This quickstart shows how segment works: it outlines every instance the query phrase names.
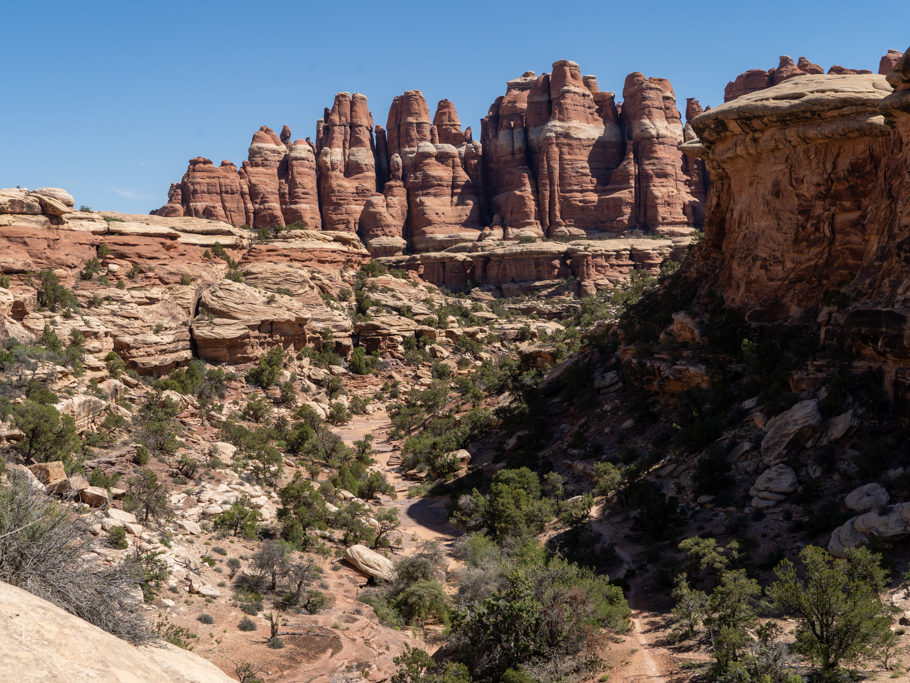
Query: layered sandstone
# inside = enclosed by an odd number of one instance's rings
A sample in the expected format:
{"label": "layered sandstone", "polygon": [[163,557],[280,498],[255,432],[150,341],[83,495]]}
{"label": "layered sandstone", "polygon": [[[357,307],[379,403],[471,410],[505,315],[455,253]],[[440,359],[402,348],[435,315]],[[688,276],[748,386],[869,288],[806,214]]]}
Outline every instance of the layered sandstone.
{"label": "layered sandstone", "polygon": [[265,126],[255,133],[247,159],[239,170],[227,161],[217,168],[205,158],[193,159],[181,183],[171,186],[168,203],[155,213],[166,217],[197,216],[260,228],[302,224],[305,229],[356,232],[374,257],[437,251],[489,239],[613,236],[635,229],[652,230],[701,225],[706,184],[703,168],[684,159],[676,147],[686,136],[670,82],[633,73],[626,79],[621,107],[610,92],[601,91],[594,76],[583,76],[577,63],[559,60],[550,75],[529,73],[508,82],[506,94],[495,101],[482,123],[481,141],[474,141],[470,128],[463,128],[453,102],[441,99],[433,116],[421,91],[412,89],[393,99],[385,128],[375,126],[364,95],[339,93],[317,126],[315,146],[307,140],[291,142],[291,131],[285,126],[280,135]]}
{"label": "layered sandstone", "polygon": [[309,229],[321,229],[321,219],[317,195],[315,150],[308,139],[290,143],[290,129],[284,125],[281,138],[265,125],[254,134],[248,152],[248,158],[239,170],[232,162],[225,160],[217,168],[209,159],[198,157],[190,160],[189,168],[179,184],[172,184],[168,194],[168,204],[151,213],[166,217],[199,217],[257,228],[281,227],[296,222]]}
{"label": "layered sandstone", "polygon": [[[346,286],[341,272],[357,269],[371,258],[355,234],[324,231],[283,230],[278,239],[250,241],[249,233],[226,223],[200,218],[151,216],[79,211],[57,216],[57,207],[43,208],[35,193],[27,190],[1,190],[0,203],[0,271],[15,279],[8,289],[0,289],[0,338],[29,342],[40,336],[50,320],[64,339],[77,329],[84,337],[86,350],[102,357],[115,350],[130,368],[142,374],[161,374],[196,357],[231,363],[251,361],[274,344],[297,349],[316,336],[350,338],[351,320],[322,300]],[[77,315],[63,315],[38,308],[34,287],[23,283],[28,274],[48,269],[54,270],[64,285],[74,290],[79,305]],[[93,259],[98,259],[98,269],[90,280],[81,280],[80,271]],[[67,194],[43,188],[41,194],[66,207]],[[230,268],[235,279],[243,278],[244,283],[225,279]]]}
{"label": "layered sandstone", "polygon": [[346,92],[336,94],[332,108],[325,110],[324,116],[318,127],[316,141],[319,197],[322,209],[323,229],[356,232],[365,203],[377,190],[376,164],[372,131],[373,121],[364,95],[356,93],[352,96]]}
{"label": "layered sandstone", "polygon": [[[728,82],[724,94],[724,101],[728,102],[738,97],[771,87],[791,78],[807,75],[816,75],[826,73],[822,67],[801,56],[795,64],[788,55],[784,55],[779,58],[778,66],[769,70],[751,69],[737,76],[734,81]],[[829,70],[829,74],[841,75],[852,74],[872,74],[870,70],[849,68],[834,64]]]}
{"label": "layered sandstone", "polygon": [[[394,98],[389,113],[387,125],[387,152],[390,156],[389,166],[395,181],[395,169],[400,162],[402,180],[407,196],[407,236],[413,251],[432,251],[479,239],[482,229],[479,192],[467,169],[475,166],[480,156],[480,146],[462,129],[453,104],[446,100],[440,102],[432,123],[425,98],[419,90],[412,90]],[[387,206],[391,194],[384,191]]]}
{"label": "layered sandstone", "polygon": [[621,113],[611,92],[601,92],[594,76],[582,76],[578,64],[564,60],[554,63],[552,73],[536,77],[531,71],[509,83],[506,95],[496,100],[482,123],[484,182],[491,198],[492,228],[502,228],[506,237],[514,236],[516,230],[538,231],[550,237],[620,234],[628,229],[697,224],[702,198],[692,194],[699,185],[676,147],[683,139],[683,128],[670,82],[633,73],[627,78],[623,93],[624,100]]}
{"label": "layered sandstone", "polygon": [[686,255],[691,236],[663,238],[618,238],[593,241],[584,240],[565,242],[546,241],[526,244],[514,243],[481,242],[469,251],[432,252],[382,260],[389,266],[407,269],[425,281],[451,289],[461,289],[474,285],[495,287],[515,294],[532,291],[537,283],[575,280],[579,294],[588,294],[626,281],[633,270],[657,273],[665,259],[680,260]]}
{"label": "layered sandstone", "polygon": [[712,182],[705,231],[707,248],[722,256],[719,270],[711,274],[729,305],[746,310],[752,317],[780,318],[807,316],[817,306],[823,292],[855,277],[879,228],[868,220],[869,198],[876,193],[877,178],[868,169],[879,168],[892,153],[893,136],[877,106],[890,89],[884,77],[877,75],[805,75],[737,98],[692,119],[691,124],[700,141],[688,141],[682,147],[706,159]]}

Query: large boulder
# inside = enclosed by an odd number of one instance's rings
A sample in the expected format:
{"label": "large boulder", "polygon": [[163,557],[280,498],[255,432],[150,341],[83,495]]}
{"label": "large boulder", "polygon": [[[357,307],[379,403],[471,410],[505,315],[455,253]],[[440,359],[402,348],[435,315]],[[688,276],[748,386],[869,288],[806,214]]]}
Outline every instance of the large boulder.
{"label": "large boulder", "polygon": [[753,498],[751,503],[752,507],[758,509],[771,507],[784,500],[798,490],[798,482],[796,474],[793,469],[783,464],[777,464],[763,472],[757,479],[749,492]]}
{"label": "large boulder", "polygon": [[365,546],[359,544],[347,548],[345,552],[345,560],[360,571],[369,576],[384,581],[390,581],[394,580],[396,575],[393,564],[389,559]]}
{"label": "large boulder", "polygon": [[809,440],[818,434],[822,419],[817,400],[809,399],[797,403],[789,409],[770,419],[765,427],[765,435],[761,444],[762,462],[768,466],[772,466],[783,461],[793,452],[805,446]]}
{"label": "large boulder", "polygon": [[879,484],[875,483],[870,483],[853,489],[846,497],[844,502],[846,507],[850,510],[858,513],[862,513],[881,508],[887,505],[889,501],[889,495],[886,489]]}
{"label": "large boulder", "polygon": [[68,481],[64,466],[61,461],[52,461],[50,462],[37,463],[28,467],[28,468],[44,486],[48,493],[63,493],[69,490]]}
{"label": "large boulder", "polygon": [[833,531],[828,546],[828,550],[837,556],[842,556],[848,548],[868,543],[872,537],[879,537],[893,540],[910,536],[910,503],[902,503],[867,512],[852,518]]}
{"label": "large boulder", "polygon": [[134,682],[166,681],[170,683],[228,683],[233,680],[211,663],[188,651],[166,643],[136,647],[23,590],[0,582],[0,639],[4,644],[4,653],[0,660],[0,680],[25,682],[30,681],[63,681]]}

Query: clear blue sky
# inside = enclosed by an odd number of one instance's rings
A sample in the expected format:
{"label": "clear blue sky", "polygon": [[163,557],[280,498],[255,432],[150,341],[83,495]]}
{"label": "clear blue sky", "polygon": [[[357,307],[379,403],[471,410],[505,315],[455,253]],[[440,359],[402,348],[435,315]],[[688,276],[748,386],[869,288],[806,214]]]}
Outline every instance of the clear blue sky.
{"label": "clear blue sky", "polygon": [[692,95],[706,105],[720,104],[725,83],[747,68],[775,66],[780,54],[805,55],[827,69],[832,63],[875,70],[887,48],[905,50],[910,44],[910,4],[899,2],[633,2],[437,2],[336,2],[133,1],[53,1],[5,3],[0,58],[4,71],[0,124],[0,187],[61,186],[91,208],[144,213],[165,203],[168,184],[181,178],[189,158],[199,155],[241,163],[253,132],[264,123],[277,130],[287,122],[296,137],[314,136],[315,122],[338,90],[366,93],[376,122],[384,125],[392,97],[406,89],[421,88],[434,111],[436,101],[447,96],[479,139],[479,121],[507,81],[527,70],[548,71],[552,62],[563,57],[580,62],[583,73],[597,74],[601,89],[619,91],[629,71],[670,78],[680,102]]}

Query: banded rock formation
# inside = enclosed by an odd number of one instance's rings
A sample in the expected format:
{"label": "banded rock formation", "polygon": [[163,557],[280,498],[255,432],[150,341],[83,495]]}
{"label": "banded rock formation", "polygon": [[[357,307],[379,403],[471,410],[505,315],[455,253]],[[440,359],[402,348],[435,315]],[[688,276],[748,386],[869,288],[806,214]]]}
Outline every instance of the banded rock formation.
{"label": "banded rock formation", "polygon": [[[734,81],[728,82],[724,94],[724,101],[728,102],[741,96],[777,85],[788,79],[800,76],[825,73],[822,67],[801,56],[795,64],[788,55],[784,55],[779,58],[778,66],[769,70],[751,69],[737,76]],[[891,50],[881,59],[878,74],[888,74],[902,54],[898,51]],[[838,75],[873,74],[871,70],[849,68],[838,65],[832,65],[827,73]]]}
{"label": "banded rock formation", "polygon": [[677,146],[684,138],[683,128],[670,82],[631,73],[624,86],[622,111],[616,106],[613,93],[600,91],[594,76],[582,76],[577,63],[560,61],[553,64],[553,73],[536,77],[531,71],[509,82],[506,95],[497,99],[482,123],[484,179],[491,205],[493,228],[502,228],[508,238],[515,231],[527,230],[552,237],[575,236],[602,233],[619,234],[633,227],[653,229],[667,225],[697,224],[699,211],[693,207],[704,200],[692,194],[699,182],[690,175]]}
{"label": "banded rock formation", "polygon": [[807,75],[738,97],[691,120],[698,141],[685,142],[682,148],[706,159],[712,183],[705,229],[706,244],[723,256],[716,280],[728,305],[747,309],[751,317],[798,317],[818,301],[823,292],[855,277],[873,229],[865,219],[866,199],[874,193],[877,180],[868,170],[879,167],[890,152],[891,137],[877,104],[891,89],[881,75]]}
{"label": "banded rock formation", "polygon": [[285,125],[281,138],[264,125],[254,134],[248,153],[248,159],[239,171],[232,162],[225,160],[217,167],[208,159],[199,156],[190,160],[189,168],[180,183],[171,185],[167,204],[152,213],[164,217],[198,217],[256,228],[279,226],[297,223],[308,229],[321,229],[321,220],[316,190],[316,165],[314,148],[309,139],[290,142],[290,129]]}
{"label": "banded rock formation", "polygon": [[885,389],[900,402],[908,402],[910,387],[910,292],[906,285],[906,238],[910,227],[910,59],[905,52],[889,75],[809,75],[740,97],[691,120],[699,139],[683,144],[685,150],[706,159],[712,181],[705,224],[705,240],[691,268],[706,290],[714,291],[752,320],[818,321],[826,338],[847,346],[859,357],[884,368]]}
{"label": "banded rock formation", "polygon": [[577,63],[559,60],[551,73],[538,77],[531,72],[508,83],[506,95],[497,99],[482,123],[482,145],[462,126],[452,101],[441,100],[432,119],[422,92],[410,89],[392,101],[385,129],[375,126],[364,95],[339,93],[317,126],[315,142],[292,140],[287,126],[279,136],[265,126],[254,135],[247,160],[239,170],[228,161],[217,167],[201,157],[192,160],[182,182],[171,186],[168,204],[154,212],[162,216],[199,216],[257,228],[302,223],[305,228],[357,232],[374,257],[442,250],[491,238],[615,236],[633,229],[651,230],[701,224],[706,183],[702,166],[684,158],[677,149],[685,134],[669,81],[633,74],[626,80],[621,108],[611,92],[601,92],[594,76],[582,76]]}

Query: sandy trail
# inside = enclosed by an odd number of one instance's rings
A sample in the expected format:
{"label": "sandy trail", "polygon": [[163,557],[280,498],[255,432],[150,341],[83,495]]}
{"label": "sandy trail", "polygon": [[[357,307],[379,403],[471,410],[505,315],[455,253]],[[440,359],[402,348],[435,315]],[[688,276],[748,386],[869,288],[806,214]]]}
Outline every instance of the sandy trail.
{"label": "sandy trail", "polygon": [[390,420],[385,410],[369,415],[357,415],[346,425],[336,430],[348,445],[368,434],[373,434],[376,464],[383,472],[396,491],[395,500],[384,499],[384,505],[397,508],[401,522],[402,548],[411,548],[424,541],[436,541],[448,548],[460,533],[456,526],[449,523],[445,497],[407,498],[408,489],[420,482],[405,478],[399,469],[400,449],[389,440]]}

